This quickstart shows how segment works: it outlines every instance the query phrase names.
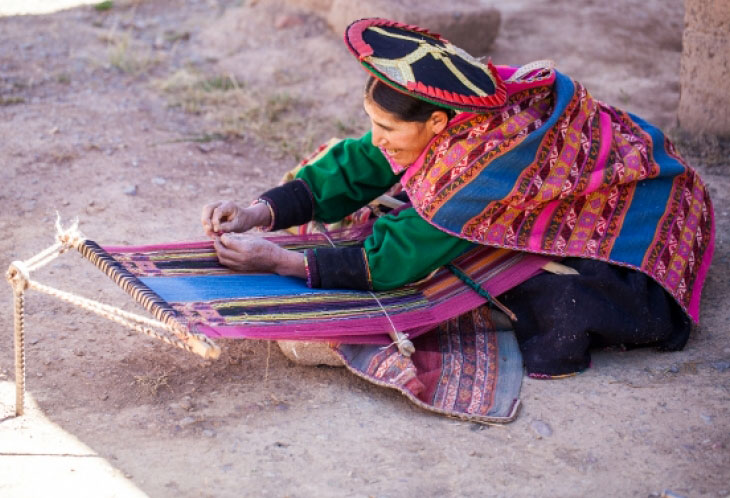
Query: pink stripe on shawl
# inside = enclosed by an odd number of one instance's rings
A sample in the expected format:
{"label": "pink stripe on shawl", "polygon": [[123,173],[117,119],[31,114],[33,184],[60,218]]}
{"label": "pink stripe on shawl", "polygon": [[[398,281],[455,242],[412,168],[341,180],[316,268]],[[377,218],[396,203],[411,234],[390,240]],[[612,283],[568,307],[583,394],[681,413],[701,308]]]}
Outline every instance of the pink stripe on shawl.
{"label": "pink stripe on shawl", "polygon": [[528,245],[528,250],[535,251],[539,251],[542,249],[541,245],[543,236],[550,220],[555,210],[559,204],[561,200],[555,200],[548,203],[537,218],[529,238]]}
{"label": "pink stripe on shawl", "polygon": [[697,276],[692,291],[692,296],[688,308],[688,312],[691,318],[697,323],[699,322],[699,312],[701,292],[703,285],[711,264],[714,251],[715,233],[714,210],[710,208],[711,227],[710,240],[707,248],[704,254],[703,260],[697,272]]}
{"label": "pink stripe on shawl", "polygon": [[600,110],[600,146],[595,168],[591,174],[586,193],[592,192],[598,189],[602,183],[603,179],[606,162],[613,140],[611,124],[611,117],[606,113]]}

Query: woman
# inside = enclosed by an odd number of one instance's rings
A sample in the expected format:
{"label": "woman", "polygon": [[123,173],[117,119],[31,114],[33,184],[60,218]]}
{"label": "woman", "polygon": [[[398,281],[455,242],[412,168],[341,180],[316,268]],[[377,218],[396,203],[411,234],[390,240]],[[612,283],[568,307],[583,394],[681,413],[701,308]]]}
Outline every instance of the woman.
{"label": "woman", "polygon": [[[518,316],[514,326],[528,374],[538,377],[554,377],[576,373],[590,366],[590,345],[652,345],[665,350],[682,349],[688,339],[692,317],[697,321],[700,290],[712,255],[714,236],[712,206],[702,182],[658,130],[642,120],[593,99],[581,85],[543,65],[514,68],[484,65],[439,37],[421,29],[379,19],[355,21],[348,29],[344,40],[370,74],[363,103],[372,130],[359,139],[340,142],[318,160],[299,171],[295,180],[265,193],[249,207],[227,200],[204,206],[201,223],[212,238],[221,263],[243,271],[266,271],[303,278],[313,287],[386,290],[416,281],[478,244],[565,257],[563,263],[579,271],[575,276],[540,274],[503,295],[502,300]],[[314,221],[333,222],[362,207],[400,181],[410,203],[405,208],[378,219],[363,246],[291,253],[259,238],[230,236],[257,227],[274,230]]]}

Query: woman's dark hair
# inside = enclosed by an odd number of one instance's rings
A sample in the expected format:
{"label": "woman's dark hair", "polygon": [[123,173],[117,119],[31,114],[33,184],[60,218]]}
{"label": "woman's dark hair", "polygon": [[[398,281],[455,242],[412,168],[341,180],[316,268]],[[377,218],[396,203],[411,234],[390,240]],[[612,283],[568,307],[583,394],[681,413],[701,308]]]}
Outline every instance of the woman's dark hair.
{"label": "woman's dark hair", "polygon": [[383,83],[371,75],[366,84],[365,92],[375,103],[386,111],[394,115],[403,121],[414,122],[426,122],[435,111],[441,111],[446,113],[449,120],[456,114],[454,110],[435,105],[400,92]]}

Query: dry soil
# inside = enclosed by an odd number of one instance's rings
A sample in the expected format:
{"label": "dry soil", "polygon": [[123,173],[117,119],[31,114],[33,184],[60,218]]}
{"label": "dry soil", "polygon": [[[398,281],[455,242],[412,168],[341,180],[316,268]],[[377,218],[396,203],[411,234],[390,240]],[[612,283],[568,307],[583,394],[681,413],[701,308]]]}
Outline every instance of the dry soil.
{"label": "dry soil", "polygon": [[[124,473],[133,485],[152,496],[647,496],[667,489],[685,496],[727,496],[730,492],[730,388],[728,204],[730,161],[711,139],[681,141],[680,146],[711,187],[718,223],[716,254],[703,297],[701,321],[684,352],[595,352],[593,367],[581,376],[557,381],[525,380],[522,391],[523,409],[517,421],[504,427],[487,427],[439,417],[417,409],[398,394],[363,382],[342,369],[296,367],[266,342],[224,342],[220,361],[207,362],[35,293],[27,296],[28,390],[46,416]],[[266,1],[151,0],[119,2],[107,12],[82,7],[49,15],[0,17],[0,267],[30,256],[52,243],[56,210],[66,221],[78,215],[85,235],[106,245],[200,239],[199,210],[204,203],[221,198],[250,199],[273,183],[311,148],[329,138],[361,133],[367,126],[360,99],[365,75],[321,18]],[[520,64],[550,57],[561,70],[582,81],[595,96],[643,116],[673,133],[680,88],[678,79],[683,17],[682,0],[619,0],[612,2],[557,0],[514,0],[491,3],[502,11],[502,28],[490,55],[496,63]],[[69,253],[36,275],[39,280],[136,310],[127,297],[81,257]],[[13,381],[11,291],[0,287],[0,383]],[[12,488],[13,468],[33,461],[0,453],[0,494]],[[12,417],[12,398],[4,398],[0,406],[0,436],[22,428]],[[121,490],[101,489],[99,495],[113,495]]]}

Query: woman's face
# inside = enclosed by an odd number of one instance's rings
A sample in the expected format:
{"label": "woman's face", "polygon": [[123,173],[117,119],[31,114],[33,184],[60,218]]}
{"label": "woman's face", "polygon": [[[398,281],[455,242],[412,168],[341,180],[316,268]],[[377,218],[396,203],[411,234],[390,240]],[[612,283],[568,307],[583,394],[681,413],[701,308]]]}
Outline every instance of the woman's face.
{"label": "woman's face", "polygon": [[402,166],[408,166],[414,162],[435,135],[443,131],[447,122],[446,113],[436,112],[425,123],[405,121],[386,111],[370,98],[366,96],[364,100],[364,108],[371,121],[372,133],[372,144],[378,147],[383,147],[394,162]]}

